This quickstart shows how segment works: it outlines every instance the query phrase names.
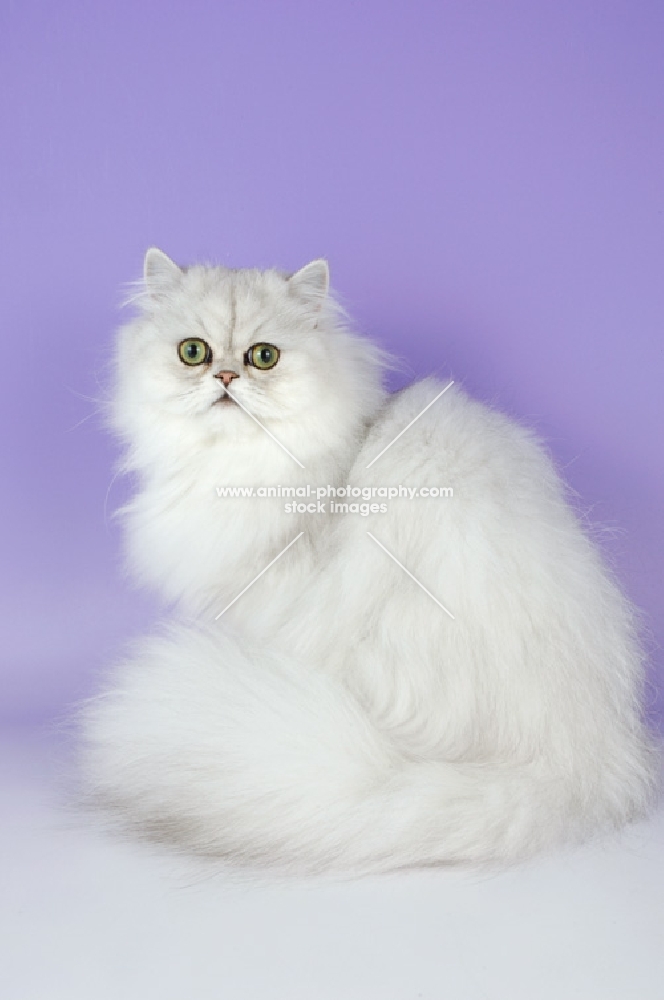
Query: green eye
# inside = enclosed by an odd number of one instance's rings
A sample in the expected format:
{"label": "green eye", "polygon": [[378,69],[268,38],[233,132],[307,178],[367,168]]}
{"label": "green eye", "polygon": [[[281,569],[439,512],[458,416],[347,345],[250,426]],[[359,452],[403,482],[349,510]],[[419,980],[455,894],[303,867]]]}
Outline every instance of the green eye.
{"label": "green eye", "polygon": [[273,345],[265,343],[259,343],[249,348],[244,357],[245,364],[247,364],[262,370],[267,370],[273,368],[278,362],[280,355],[279,349]]}
{"label": "green eye", "polygon": [[211,351],[207,343],[201,339],[191,338],[181,342],[178,347],[178,354],[182,362],[190,366],[195,366],[211,360]]}

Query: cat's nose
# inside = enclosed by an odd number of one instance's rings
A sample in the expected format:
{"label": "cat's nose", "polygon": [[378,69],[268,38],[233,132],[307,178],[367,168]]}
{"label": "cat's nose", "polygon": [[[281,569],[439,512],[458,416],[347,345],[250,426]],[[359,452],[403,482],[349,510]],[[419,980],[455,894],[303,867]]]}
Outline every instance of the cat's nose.
{"label": "cat's nose", "polygon": [[227,370],[222,370],[216,373],[214,377],[221,380],[226,388],[233,379],[239,378],[239,373],[233,371]]}

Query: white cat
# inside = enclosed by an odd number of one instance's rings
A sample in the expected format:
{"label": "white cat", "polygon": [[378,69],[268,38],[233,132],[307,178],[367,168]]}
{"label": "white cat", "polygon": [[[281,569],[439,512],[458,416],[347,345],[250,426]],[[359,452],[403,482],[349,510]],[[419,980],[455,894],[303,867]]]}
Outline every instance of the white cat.
{"label": "white cat", "polygon": [[[653,799],[658,758],[641,716],[643,667],[633,613],[565,499],[565,489],[545,451],[530,432],[444,383],[426,380],[388,397],[381,387],[382,355],[346,330],[329,294],[326,263],[317,260],[294,275],[200,267],[182,270],[154,249],[146,257],[142,315],[120,333],[114,423],[126,445],[125,468],[138,474],[138,490],[127,511],[129,560],[139,580],[153,585],[178,606],[179,619],[160,635],[140,641],[101,695],[84,711],[85,764],[90,790],[139,830],[207,854],[298,871],[368,871],[442,862],[505,862],[643,814]],[[290,514],[282,499],[218,498],[217,485],[309,484],[365,487],[452,487],[453,497],[396,499],[370,514]],[[290,548],[215,622],[217,615],[290,543]],[[221,402],[225,383],[234,398]]]}

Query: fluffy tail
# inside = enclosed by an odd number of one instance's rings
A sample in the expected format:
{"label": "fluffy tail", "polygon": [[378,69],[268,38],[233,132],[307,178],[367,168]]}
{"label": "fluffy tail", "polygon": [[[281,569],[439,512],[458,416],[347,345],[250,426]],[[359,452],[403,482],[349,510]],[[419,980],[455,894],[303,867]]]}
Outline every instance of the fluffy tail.
{"label": "fluffy tail", "polygon": [[198,853],[226,857],[243,863],[308,871],[338,870],[371,871],[442,862],[509,861],[567,837],[581,834],[601,819],[622,819],[636,807],[617,791],[615,802],[589,808],[589,791],[538,766],[418,762],[401,757],[335,679],[297,669],[275,655],[261,653],[260,663],[229,636],[181,630],[143,641],[117,675],[108,692],[88,704],[83,712],[84,761],[87,786],[96,800],[119,811],[132,826],[154,838],[179,843]]}

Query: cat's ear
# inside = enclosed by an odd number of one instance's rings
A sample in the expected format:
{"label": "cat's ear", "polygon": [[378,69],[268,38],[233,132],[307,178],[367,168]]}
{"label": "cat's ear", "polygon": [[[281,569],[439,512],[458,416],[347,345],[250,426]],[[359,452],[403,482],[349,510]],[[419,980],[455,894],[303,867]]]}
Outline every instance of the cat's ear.
{"label": "cat's ear", "polygon": [[170,291],[178,282],[182,275],[182,271],[176,263],[160,250],[152,246],[145,254],[143,271],[145,286],[150,295],[156,298]]}
{"label": "cat's ear", "polygon": [[327,295],[329,287],[329,265],[324,259],[317,259],[303,267],[288,279],[289,288],[292,293],[313,310],[318,311],[322,305]]}

